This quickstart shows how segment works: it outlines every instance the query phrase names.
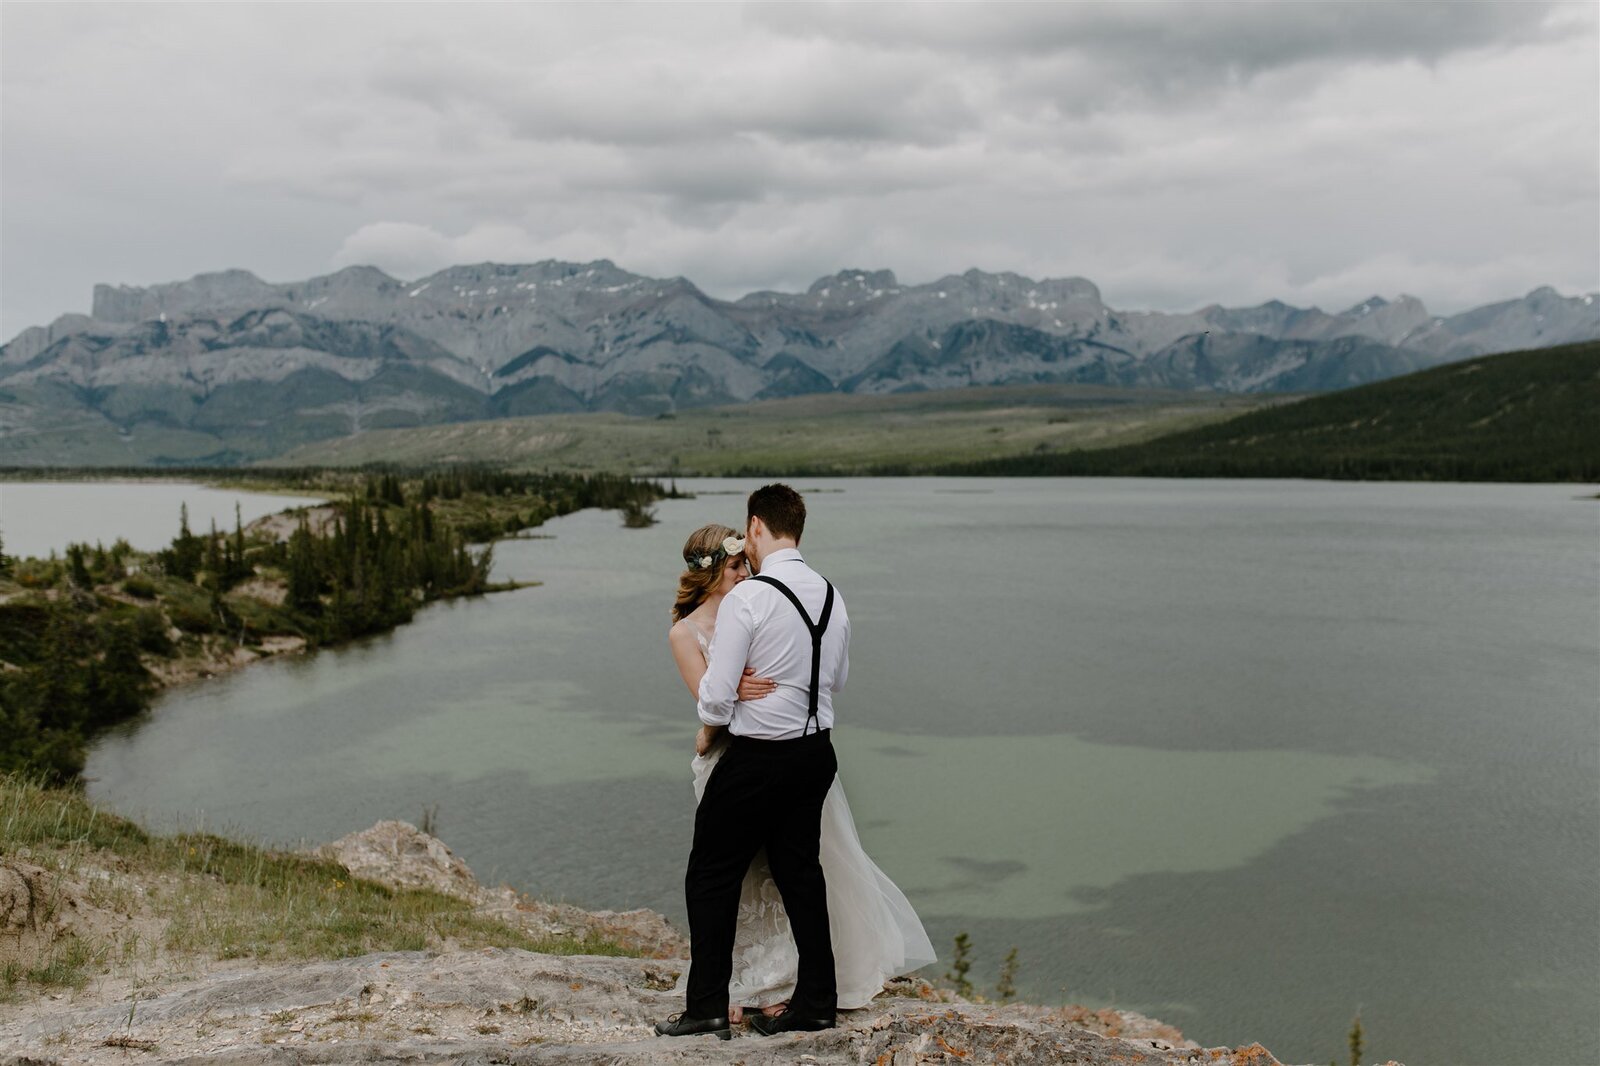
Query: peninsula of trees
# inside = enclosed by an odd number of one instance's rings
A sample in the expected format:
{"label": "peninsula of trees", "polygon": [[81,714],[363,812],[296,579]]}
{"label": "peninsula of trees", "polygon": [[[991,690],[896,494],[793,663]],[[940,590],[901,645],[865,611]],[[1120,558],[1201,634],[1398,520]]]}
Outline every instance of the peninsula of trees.
{"label": "peninsula of trees", "polygon": [[472,546],[589,506],[620,510],[630,525],[648,521],[648,504],[667,494],[658,484],[612,475],[519,474],[470,467],[426,471],[339,472],[316,470],[252,472],[251,478],[334,498],[325,507],[304,509],[224,531],[193,532],[184,513],[177,536],[159,552],[139,552],[120,540],[110,546],[73,544],[45,559],[0,557],[0,773],[17,770],[54,783],[73,781],[83,767],[87,743],[96,733],[141,713],[165,682],[212,673],[279,651],[334,644],[401,625],[429,601],[519,586],[489,582],[493,545]]}

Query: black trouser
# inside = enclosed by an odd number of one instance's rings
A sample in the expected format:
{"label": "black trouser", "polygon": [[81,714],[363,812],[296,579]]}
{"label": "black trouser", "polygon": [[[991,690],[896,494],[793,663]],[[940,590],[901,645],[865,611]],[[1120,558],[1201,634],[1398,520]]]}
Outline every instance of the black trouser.
{"label": "black trouser", "polygon": [[689,1018],[715,1018],[727,1013],[738,906],[742,882],[757,852],[764,846],[775,883],[780,891],[798,951],[797,985],[788,1008],[808,1017],[833,1019],[836,1009],[837,989],[824,877],[818,855],[822,806],[838,769],[828,730],[793,740],[761,741],[735,736],[713,771],[697,809],[694,838],[685,881],[692,950],[686,1008]]}

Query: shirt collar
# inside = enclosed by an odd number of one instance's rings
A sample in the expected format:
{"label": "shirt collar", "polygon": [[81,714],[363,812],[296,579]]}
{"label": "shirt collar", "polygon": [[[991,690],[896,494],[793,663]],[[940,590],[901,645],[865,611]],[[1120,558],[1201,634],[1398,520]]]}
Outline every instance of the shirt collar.
{"label": "shirt collar", "polygon": [[762,565],[761,572],[765,572],[769,566],[775,563],[789,561],[805,562],[798,548],[786,548],[774,551],[764,558]]}

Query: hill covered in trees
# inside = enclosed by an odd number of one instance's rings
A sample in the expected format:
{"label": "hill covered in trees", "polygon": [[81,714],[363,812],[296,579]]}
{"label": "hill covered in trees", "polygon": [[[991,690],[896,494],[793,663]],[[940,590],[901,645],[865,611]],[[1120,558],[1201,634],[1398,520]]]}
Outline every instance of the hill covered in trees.
{"label": "hill covered in trees", "polygon": [[1277,477],[1387,480],[1527,481],[1600,481],[1600,341],[1565,346],[1485,356],[1343,391],[1253,411],[1228,420],[1126,446],[1034,454],[976,462],[941,465],[928,472],[964,475],[1080,475],[1188,477]]}

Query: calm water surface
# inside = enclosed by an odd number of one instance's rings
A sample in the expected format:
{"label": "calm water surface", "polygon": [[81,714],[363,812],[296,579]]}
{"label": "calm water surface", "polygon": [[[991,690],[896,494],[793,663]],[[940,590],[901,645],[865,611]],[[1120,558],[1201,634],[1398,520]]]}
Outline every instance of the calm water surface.
{"label": "calm water surface", "polygon": [[[1020,946],[1023,991],[1033,1000],[1118,1004],[1169,1020],[1203,1043],[1262,1041],[1286,1062],[1328,1062],[1359,1006],[1373,1057],[1417,1064],[1600,1062],[1595,1004],[1600,1001],[1600,506],[1589,487],[1228,481],[910,479],[805,481],[812,516],[804,551],[848,596],[853,625],[851,688],[839,700],[840,769],[868,849],[919,907],[938,946],[965,929],[978,945],[974,977],[989,985],[1007,948]],[[543,580],[543,587],[432,607],[395,634],[168,693],[147,721],[102,740],[88,763],[94,798],[158,824],[196,824],[277,841],[322,840],[438,804],[442,836],[486,879],[594,907],[650,906],[682,918],[681,879],[693,812],[688,763],[695,720],[663,639],[684,535],[705,520],[739,524],[747,481],[687,483],[700,498],[661,503],[657,528],[625,531],[614,514],[589,512],[550,522],[543,538],[496,545],[496,576]]]}
{"label": "calm water surface", "polygon": [[111,544],[120,536],[138,550],[164,548],[179,531],[181,506],[187,505],[191,530],[205,533],[214,521],[219,529],[233,529],[236,503],[244,523],[289,507],[321,503],[317,498],[248,492],[167,480],[111,482],[0,482],[0,534],[8,555],[46,557],[52,551],[62,553],[70,542]]}

